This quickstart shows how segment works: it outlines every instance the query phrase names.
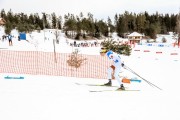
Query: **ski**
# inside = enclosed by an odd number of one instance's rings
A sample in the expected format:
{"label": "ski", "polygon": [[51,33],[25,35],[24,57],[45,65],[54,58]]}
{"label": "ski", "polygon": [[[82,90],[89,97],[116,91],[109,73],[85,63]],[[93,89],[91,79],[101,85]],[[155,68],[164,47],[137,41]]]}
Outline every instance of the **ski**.
{"label": "ski", "polygon": [[97,86],[110,87],[116,87],[117,88],[119,86],[109,86],[101,84],[87,84],[75,83],[76,85],[80,85],[93,86]]}
{"label": "ski", "polygon": [[88,92],[106,92],[110,91],[108,92],[114,91],[115,92],[120,91],[120,92],[133,91],[141,91],[137,89],[131,89],[133,90],[129,89],[123,90],[115,89],[117,90],[91,90]]}

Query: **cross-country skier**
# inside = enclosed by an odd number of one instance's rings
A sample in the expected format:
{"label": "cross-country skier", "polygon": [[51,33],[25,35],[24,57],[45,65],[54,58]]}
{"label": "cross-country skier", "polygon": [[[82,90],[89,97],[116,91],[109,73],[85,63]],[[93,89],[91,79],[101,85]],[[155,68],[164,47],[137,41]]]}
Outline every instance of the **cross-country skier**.
{"label": "cross-country skier", "polygon": [[107,50],[106,48],[101,48],[100,53],[101,56],[105,56],[106,55],[109,59],[113,61],[113,65],[111,65],[108,69],[108,78],[109,82],[103,85],[110,86],[112,85],[111,79],[112,81],[112,75],[113,73],[116,80],[117,80],[120,86],[119,89],[121,90],[125,90],[125,88],[123,84],[121,78],[120,80],[119,74],[122,66],[123,67],[124,65],[121,60],[120,55],[116,53],[111,50]]}

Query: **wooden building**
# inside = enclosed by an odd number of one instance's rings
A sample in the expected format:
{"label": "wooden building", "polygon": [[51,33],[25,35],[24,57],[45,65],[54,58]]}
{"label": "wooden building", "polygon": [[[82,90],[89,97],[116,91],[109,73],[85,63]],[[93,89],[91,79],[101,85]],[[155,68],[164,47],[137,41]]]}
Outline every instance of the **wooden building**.
{"label": "wooden building", "polygon": [[142,39],[143,35],[137,32],[134,32],[128,35],[128,41],[131,43],[140,43]]}

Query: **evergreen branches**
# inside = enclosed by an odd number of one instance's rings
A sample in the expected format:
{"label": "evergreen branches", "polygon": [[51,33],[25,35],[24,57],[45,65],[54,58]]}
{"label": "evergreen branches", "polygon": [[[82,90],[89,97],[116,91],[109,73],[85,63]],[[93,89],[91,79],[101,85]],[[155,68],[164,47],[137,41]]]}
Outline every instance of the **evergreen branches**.
{"label": "evergreen branches", "polygon": [[110,40],[106,41],[104,41],[102,42],[102,46],[109,50],[111,50],[117,53],[129,56],[130,54],[131,56],[131,50],[132,50],[130,46],[127,44],[120,44],[116,41]]}

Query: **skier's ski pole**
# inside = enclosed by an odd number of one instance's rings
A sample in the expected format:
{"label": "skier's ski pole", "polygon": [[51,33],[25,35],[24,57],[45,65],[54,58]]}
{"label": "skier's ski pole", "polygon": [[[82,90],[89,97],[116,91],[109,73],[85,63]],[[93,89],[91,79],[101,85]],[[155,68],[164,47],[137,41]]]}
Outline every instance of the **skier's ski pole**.
{"label": "skier's ski pole", "polygon": [[151,86],[154,87],[159,88],[157,89],[163,90],[154,84],[150,82],[144,78],[143,78],[139,75],[130,69],[129,71],[133,73],[134,74],[139,77]]}
{"label": "skier's ski pole", "polygon": [[153,87],[152,83],[150,83],[150,82],[143,78],[139,75],[133,71],[133,70],[126,66],[127,70],[139,77],[143,79],[144,80],[146,81],[144,82],[146,82],[151,86]]}
{"label": "skier's ski pole", "polygon": [[128,70],[139,77],[150,85],[155,87],[161,90],[163,90],[157,86],[149,81],[143,78],[131,69],[126,65],[124,65],[127,70]]}

